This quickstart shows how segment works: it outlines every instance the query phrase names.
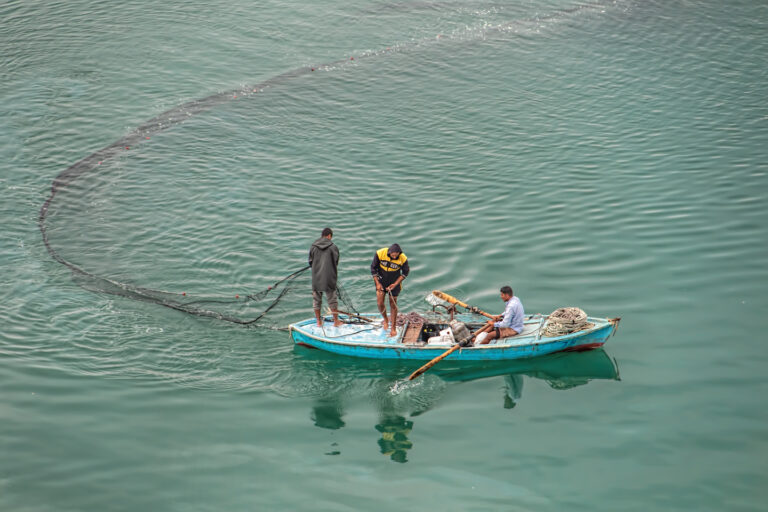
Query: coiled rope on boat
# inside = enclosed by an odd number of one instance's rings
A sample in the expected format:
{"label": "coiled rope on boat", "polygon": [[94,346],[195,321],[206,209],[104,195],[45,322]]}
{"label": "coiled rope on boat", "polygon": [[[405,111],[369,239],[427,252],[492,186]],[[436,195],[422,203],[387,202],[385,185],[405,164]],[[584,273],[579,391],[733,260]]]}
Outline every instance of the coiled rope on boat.
{"label": "coiled rope on boat", "polygon": [[552,337],[561,336],[587,328],[591,325],[587,320],[587,314],[579,308],[575,307],[564,307],[556,310],[548,316],[547,321],[542,333],[545,337]]}
{"label": "coiled rope on boat", "polygon": [[396,326],[402,326],[408,323],[409,325],[421,327],[425,323],[425,319],[419,314],[415,312],[409,312],[411,313],[403,314],[401,313],[397,315]]}

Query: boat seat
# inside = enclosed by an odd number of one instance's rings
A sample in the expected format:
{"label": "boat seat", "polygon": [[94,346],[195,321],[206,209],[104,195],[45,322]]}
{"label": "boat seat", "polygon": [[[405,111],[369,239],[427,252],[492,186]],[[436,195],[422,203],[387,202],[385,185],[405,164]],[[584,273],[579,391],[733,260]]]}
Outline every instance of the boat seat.
{"label": "boat seat", "polygon": [[525,323],[522,333],[514,336],[491,341],[491,345],[510,345],[527,344],[531,343],[531,336],[535,337],[538,332],[539,326],[539,321],[534,323]]}

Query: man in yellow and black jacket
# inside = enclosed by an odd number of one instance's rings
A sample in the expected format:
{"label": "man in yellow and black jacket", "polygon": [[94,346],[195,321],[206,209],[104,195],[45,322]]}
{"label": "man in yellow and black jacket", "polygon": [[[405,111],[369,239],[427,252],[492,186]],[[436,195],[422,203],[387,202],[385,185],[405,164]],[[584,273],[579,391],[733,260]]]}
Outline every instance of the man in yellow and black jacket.
{"label": "man in yellow and black jacket", "polygon": [[389,294],[390,300],[390,313],[391,323],[390,337],[397,335],[396,329],[397,311],[397,298],[401,290],[401,283],[409,273],[409,266],[406,255],[402,251],[398,244],[394,244],[388,248],[379,249],[375,254],[371,264],[371,271],[377,292],[377,306],[383,318],[382,326],[386,331],[390,326],[390,322],[386,310],[385,295]]}

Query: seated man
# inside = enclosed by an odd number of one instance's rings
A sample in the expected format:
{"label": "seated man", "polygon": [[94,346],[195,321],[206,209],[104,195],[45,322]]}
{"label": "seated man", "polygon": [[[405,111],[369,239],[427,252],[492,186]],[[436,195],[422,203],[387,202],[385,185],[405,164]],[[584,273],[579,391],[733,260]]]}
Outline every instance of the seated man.
{"label": "seated man", "polygon": [[500,294],[501,298],[506,304],[503,314],[495,316],[493,319],[488,321],[485,326],[480,329],[473,334],[471,340],[472,344],[486,344],[495,339],[499,339],[517,335],[523,331],[524,311],[523,306],[519,299],[514,296],[512,288],[508,286],[503,286],[500,290]]}

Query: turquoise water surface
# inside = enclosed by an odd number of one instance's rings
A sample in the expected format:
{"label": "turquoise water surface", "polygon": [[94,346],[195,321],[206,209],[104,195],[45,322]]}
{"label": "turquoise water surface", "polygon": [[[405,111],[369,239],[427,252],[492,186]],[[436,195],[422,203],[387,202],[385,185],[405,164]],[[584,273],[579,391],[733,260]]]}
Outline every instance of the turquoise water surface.
{"label": "turquoise water surface", "polygon": [[[529,0],[522,2],[203,2],[11,1],[0,5],[0,260],[3,270],[0,289],[0,511],[315,510],[764,510],[768,499],[768,378],[765,342],[768,275],[768,5],[762,2],[702,2]],[[191,303],[229,318],[256,319],[272,301],[243,300],[304,266],[309,246],[324,226],[332,226],[341,252],[340,277],[349,298],[362,312],[376,309],[368,266],[375,250],[397,241],[409,257],[412,271],[400,300],[403,311],[425,309],[424,295],[438,288],[496,314],[503,309],[497,289],[509,283],[531,314],[576,305],[596,317],[622,317],[620,329],[602,350],[493,365],[445,363],[412,383],[404,380],[420,363],[355,360],[294,347],[284,327],[312,315],[308,276],[293,279],[283,300],[252,327],[162,307],[147,297]]]}

